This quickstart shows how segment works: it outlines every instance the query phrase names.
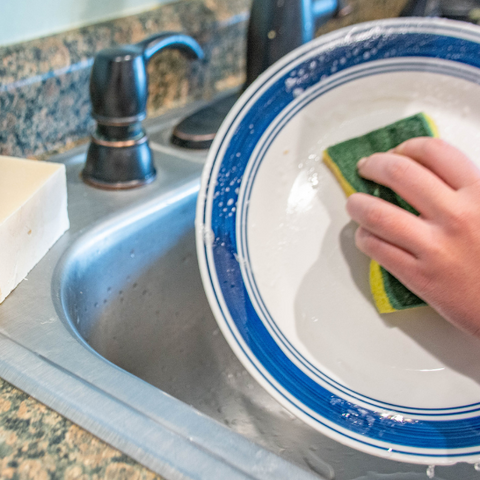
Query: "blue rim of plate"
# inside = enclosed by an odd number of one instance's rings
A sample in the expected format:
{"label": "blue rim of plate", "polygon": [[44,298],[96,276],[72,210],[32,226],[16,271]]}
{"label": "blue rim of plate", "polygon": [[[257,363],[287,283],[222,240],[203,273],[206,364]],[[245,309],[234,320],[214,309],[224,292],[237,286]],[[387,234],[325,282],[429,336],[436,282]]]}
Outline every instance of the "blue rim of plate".
{"label": "blue rim of plate", "polygon": [[480,84],[480,29],[460,22],[428,19],[397,19],[363,24],[322,37],[294,51],[267,71],[246,91],[225,121],[212,147],[204,172],[197,210],[197,244],[203,282],[217,321],[230,344],[244,365],[276,399],[313,427],[341,442],[370,453],[398,460],[419,463],[465,460],[476,461],[480,455],[480,403],[440,409],[422,409],[389,404],[364,396],[336,382],[304,359],[284,337],[262,301],[249,266],[248,241],[246,233],[248,201],[258,168],[271,142],[291,117],[316,98],[339,85],[363,76],[380,74],[387,71],[428,71],[450,75]]}

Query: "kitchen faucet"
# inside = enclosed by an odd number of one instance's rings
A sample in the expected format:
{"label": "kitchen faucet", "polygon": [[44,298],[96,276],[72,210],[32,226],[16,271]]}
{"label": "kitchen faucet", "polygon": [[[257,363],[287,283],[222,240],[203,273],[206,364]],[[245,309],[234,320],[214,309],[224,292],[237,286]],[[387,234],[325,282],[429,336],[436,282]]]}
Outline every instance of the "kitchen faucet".
{"label": "kitchen faucet", "polygon": [[[247,62],[246,82],[243,87],[242,92],[264,71],[282,57],[297,47],[313,39],[317,28],[334,16],[346,16],[350,11],[350,7],[342,0],[253,0],[252,4],[247,37]],[[186,148],[197,149],[204,149],[209,147],[222,121],[237,99],[240,93],[235,93],[219,100],[201,109],[185,119],[176,126],[172,135],[172,143]]]}

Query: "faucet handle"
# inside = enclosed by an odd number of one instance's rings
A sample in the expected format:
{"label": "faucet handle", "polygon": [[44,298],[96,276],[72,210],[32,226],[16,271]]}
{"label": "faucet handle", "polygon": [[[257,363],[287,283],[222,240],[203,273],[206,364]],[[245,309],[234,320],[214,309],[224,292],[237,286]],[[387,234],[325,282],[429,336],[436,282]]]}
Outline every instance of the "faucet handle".
{"label": "faucet handle", "polygon": [[146,116],[146,105],[148,94],[147,63],[158,52],[167,48],[179,50],[191,59],[203,58],[203,51],[197,42],[192,38],[183,34],[171,32],[164,32],[150,37],[136,44],[104,49],[96,55],[92,69],[90,81],[90,92],[92,104],[92,115],[99,122],[110,125],[126,125],[143,120]]}

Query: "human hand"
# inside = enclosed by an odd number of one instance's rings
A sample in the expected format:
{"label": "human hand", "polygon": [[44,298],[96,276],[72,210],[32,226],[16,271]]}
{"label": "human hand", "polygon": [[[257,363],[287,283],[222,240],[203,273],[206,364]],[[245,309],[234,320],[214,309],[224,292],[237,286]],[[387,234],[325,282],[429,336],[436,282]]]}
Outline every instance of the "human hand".
{"label": "human hand", "polygon": [[480,337],[480,170],[459,150],[442,140],[428,137],[421,137],[406,141],[390,152],[375,154],[359,162],[358,169],[360,175],[392,189],[419,212],[417,216],[386,201],[363,193],[356,193],[350,196],[347,203],[347,212],[360,225],[356,233],[356,245],[364,253],[375,260],[446,319],[461,329]]}

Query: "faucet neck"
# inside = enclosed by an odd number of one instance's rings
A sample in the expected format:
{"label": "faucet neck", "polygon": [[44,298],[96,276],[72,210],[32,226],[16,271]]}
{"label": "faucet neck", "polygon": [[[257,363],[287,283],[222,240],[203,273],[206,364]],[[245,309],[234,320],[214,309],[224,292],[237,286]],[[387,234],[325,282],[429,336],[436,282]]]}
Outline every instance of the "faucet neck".
{"label": "faucet neck", "polygon": [[339,7],[344,4],[339,0],[253,0],[248,32],[247,47],[247,75],[245,88],[249,86],[257,77],[271,65],[294,49],[313,39],[315,35],[316,23],[323,23],[340,11]]}
{"label": "faucet neck", "polygon": [[311,0],[253,0],[250,21],[248,30],[247,51],[247,73],[246,86],[250,85],[259,75],[275,62],[295,48],[313,39],[314,30]]}

